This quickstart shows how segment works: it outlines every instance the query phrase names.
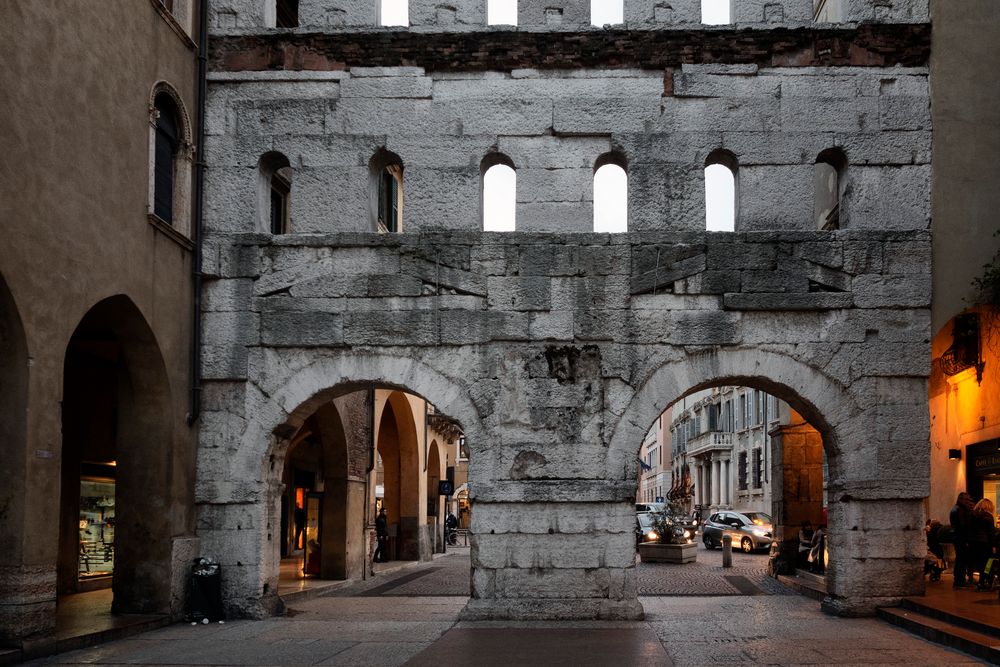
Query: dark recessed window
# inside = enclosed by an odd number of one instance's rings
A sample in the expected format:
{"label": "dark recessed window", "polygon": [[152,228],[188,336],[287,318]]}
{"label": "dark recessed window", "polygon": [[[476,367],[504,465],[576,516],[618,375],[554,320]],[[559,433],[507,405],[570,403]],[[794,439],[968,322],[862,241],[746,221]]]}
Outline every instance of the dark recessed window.
{"label": "dark recessed window", "polygon": [[299,0],[276,0],[276,27],[281,28],[293,28],[298,27],[299,23],[298,9],[299,4]]}
{"label": "dark recessed window", "polygon": [[175,179],[175,160],[180,143],[180,131],[176,109],[172,99],[168,95],[160,94],[155,98],[155,106],[157,113],[155,139],[154,172],[154,214],[165,222],[173,224],[174,183]]}

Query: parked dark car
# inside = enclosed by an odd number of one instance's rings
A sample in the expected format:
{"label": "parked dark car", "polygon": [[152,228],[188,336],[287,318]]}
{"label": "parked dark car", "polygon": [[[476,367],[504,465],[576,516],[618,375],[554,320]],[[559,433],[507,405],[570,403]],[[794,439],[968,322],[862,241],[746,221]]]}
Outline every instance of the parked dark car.
{"label": "parked dark car", "polygon": [[708,549],[718,548],[722,546],[722,537],[727,533],[731,535],[734,548],[738,548],[747,553],[760,549],[769,548],[772,542],[773,530],[771,516],[761,512],[749,512],[721,511],[711,515],[701,528],[703,542]]}

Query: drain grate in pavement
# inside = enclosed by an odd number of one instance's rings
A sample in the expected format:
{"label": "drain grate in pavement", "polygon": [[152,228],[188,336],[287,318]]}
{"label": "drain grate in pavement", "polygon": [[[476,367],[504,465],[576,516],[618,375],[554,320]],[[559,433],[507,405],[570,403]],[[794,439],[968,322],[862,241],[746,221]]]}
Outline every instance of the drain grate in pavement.
{"label": "drain grate in pavement", "polygon": [[389,591],[415,580],[433,573],[441,569],[438,567],[433,567],[410,573],[402,576],[380,585],[367,590],[359,594],[360,597],[379,596],[385,594]]}
{"label": "drain grate in pavement", "polygon": [[766,593],[759,588],[746,577],[739,575],[728,575],[723,577],[727,582],[735,588],[743,595],[765,595]]}

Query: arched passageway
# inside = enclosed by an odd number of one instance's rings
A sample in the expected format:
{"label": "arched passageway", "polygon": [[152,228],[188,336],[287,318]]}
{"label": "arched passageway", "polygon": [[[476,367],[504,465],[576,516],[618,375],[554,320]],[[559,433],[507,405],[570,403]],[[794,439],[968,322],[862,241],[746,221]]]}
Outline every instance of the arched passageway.
{"label": "arched passageway", "polygon": [[[379,567],[372,563],[376,544],[375,521],[380,509],[386,509],[388,535],[380,558],[386,560],[429,560],[434,552],[443,550],[443,513],[447,498],[439,495],[438,483],[447,477],[445,448],[456,447],[462,428],[420,395],[384,383],[346,383],[319,391],[303,403],[274,430],[275,445],[268,456],[268,466],[281,475],[269,477],[269,525],[279,526],[277,544],[265,546],[266,552],[277,545],[281,567],[269,566],[266,576],[278,578],[275,588],[280,593],[312,585],[311,579],[364,579]],[[274,605],[278,601],[265,597],[261,604]]]}
{"label": "arched passageway", "polygon": [[183,531],[176,523],[171,489],[174,448],[170,409],[171,398],[164,363],[156,340],[141,313],[126,296],[114,296],[97,303],[80,321],[67,347],[64,365],[62,430],[63,434],[57,588],[60,595],[113,585],[113,611],[128,613],[162,612],[170,608],[171,562],[171,536]]}
{"label": "arched passageway", "polygon": [[[709,551],[721,548],[724,535],[731,537],[733,549],[756,555],[752,560],[757,571],[767,569],[773,574],[793,574],[799,569],[822,575],[827,562],[826,535],[827,513],[826,463],[821,434],[785,401],[752,386],[720,386],[693,391],[666,408],[648,431],[639,450],[640,478],[635,500],[638,523],[649,525],[663,512],[682,525],[688,531],[688,557],[695,558],[702,545]],[[645,531],[637,539],[637,544],[660,541],[660,533]],[[714,562],[717,557],[705,552],[706,561]]]}
{"label": "arched passageway", "polygon": [[[895,459],[876,458],[871,439],[879,437],[879,426],[869,405],[859,405],[855,394],[825,374],[792,357],[763,350],[722,350],[690,355],[651,370],[627,406],[613,433],[609,453],[609,467],[621,466],[630,480],[639,466],[635,452],[646,431],[667,405],[694,391],[721,385],[756,387],[788,403],[809,426],[807,431],[799,421],[783,432],[772,470],[797,456],[823,448],[826,458],[826,481],[829,564],[826,574],[827,596],[823,605],[834,614],[871,614],[878,605],[887,604],[901,594],[916,595],[923,591],[920,563],[925,550],[922,496],[898,497],[893,488],[865,480],[870,471],[861,466],[876,463],[890,475],[897,475]],[[789,549],[794,544],[801,520],[816,510],[815,491],[801,488],[815,473],[815,467],[797,476],[775,475],[772,493],[786,499],[774,508],[775,538]],[[915,401],[920,383],[895,382],[899,400]],[[898,514],[897,525],[886,526],[872,518],[888,512]],[[874,550],[872,545],[891,541],[891,546]],[[919,461],[919,450],[913,449],[914,461]]]}

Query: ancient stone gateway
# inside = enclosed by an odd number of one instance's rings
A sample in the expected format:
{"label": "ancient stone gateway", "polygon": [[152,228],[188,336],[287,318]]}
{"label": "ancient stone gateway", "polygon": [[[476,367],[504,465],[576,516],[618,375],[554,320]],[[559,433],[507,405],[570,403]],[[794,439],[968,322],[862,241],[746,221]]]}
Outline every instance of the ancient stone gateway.
{"label": "ancient stone gateway", "polygon": [[[791,402],[822,433],[830,465],[831,608],[857,614],[921,588],[922,506],[928,479],[923,371],[928,327],[925,306],[878,305],[879,295],[850,288],[882,281],[917,295],[926,280],[929,248],[926,233],[844,232],[657,235],[655,244],[637,235],[575,235],[544,239],[517,234],[333,235],[273,240],[243,235],[222,251],[240,270],[216,284],[242,297],[245,311],[230,311],[246,324],[240,328],[248,379],[209,382],[199,470],[200,532],[205,550],[225,557],[228,599],[234,610],[257,615],[270,609],[277,570],[270,543],[274,509],[267,494],[275,450],[292,425],[337,391],[374,382],[407,388],[462,423],[472,451],[470,483],[475,504],[472,617],[635,618],[643,613],[636,597],[632,524],[638,449],[642,436],[661,410],[689,390],[715,384],[754,383]],[[722,261],[736,276],[764,257],[776,261],[785,280],[802,283],[804,290],[776,296],[752,292],[712,293],[699,278]],[[295,296],[343,282],[384,286],[385,275],[435,281],[435,292],[420,296]],[[688,276],[686,293],[636,293],[658,250],[667,275],[672,252],[703,259]],[[848,287],[842,292],[808,292],[806,274],[833,271]],[[234,330],[210,331],[212,344],[224,345]],[[776,297],[791,306],[776,311]]]}
{"label": "ancient stone gateway", "polygon": [[[354,4],[300,3],[301,30],[270,30],[252,0],[215,2],[208,108],[204,321],[204,404],[196,495],[203,551],[224,560],[226,602],[233,613],[261,616],[276,608],[277,559],[274,490],[288,439],[321,404],[371,385],[407,390],[462,424],[471,452],[469,480],[473,503],[472,596],[468,618],[638,618],[632,508],[641,438],[662,410],[690,390],[724,384],[750,384],[786,400],[820,432],[829,464],[830,565],[827,609],[856,615],[922,590],[923,508],[930,481],[926,387],[930,333],[930,133],[927,61],[929,45],[926,2],[848,3],[844,24],[807,24],[810,2],[738,3],[740,30],[698,27],[693,2],[666,13],[646,2],[625,2],[626,30],[582,26],[582,2],[561,2],[559,26],[543,23],[554,13],[525,11],[523,30],[494,30],[479,25],[482,3],[458,2],[456,11],[430,11],[425,1],[410,3],[415,29],[381,29]],[[628,172],[628,233],[595,234],[592,227],[594,170],[610,161]],[[483,172],[500,163],[517,173],[517,232],[481,232]],[[736,174],[736,232],[705,233],[704,169],[716,161]],[[818,163],[837,173],[832,197],[839,214],[817,218]]]}

